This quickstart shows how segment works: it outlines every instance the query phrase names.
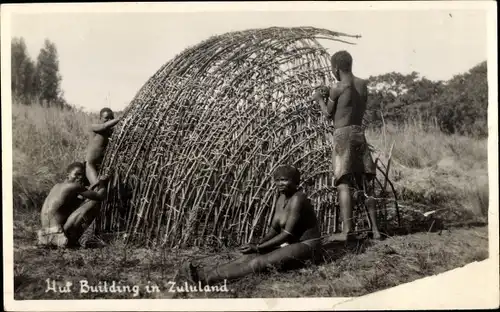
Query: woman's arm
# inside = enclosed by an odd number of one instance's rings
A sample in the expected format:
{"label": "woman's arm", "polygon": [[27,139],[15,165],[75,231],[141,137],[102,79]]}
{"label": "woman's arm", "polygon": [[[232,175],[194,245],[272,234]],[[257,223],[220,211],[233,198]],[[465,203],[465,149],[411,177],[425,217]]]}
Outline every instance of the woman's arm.
{"label": "woman's arm", "polygon": [[279,246],[284,243],[288,242],[294,236],[294,232],[300,220],[300,213],[303,203],[303,198],[296,196],[290,201],[290,213],[287,220],[285,227],[279,234],[268,240],[258,245],[257,248],[259,250],[265,250],[275,248]]}
{"label": "woman's arm", "polygon": [[[279,234],[279,225],[275,219],[273,217],[273,220],[269,230],[263,239],[260,240],[259,244],[261,244],[273,238]],[[245,254],[252,253],[256,253],[258,252],[256,244],[248,244],[244,245],[239,248],[240,252],[241,252]],[[278,230],[275,229],[278,228]]]}
{"label": "woman's arm", "polygon": [[275,229],[273,224],[272,224],[269,230],[265,236],[260,240],[259,244],[261,244],[271,239],[280,233]]}

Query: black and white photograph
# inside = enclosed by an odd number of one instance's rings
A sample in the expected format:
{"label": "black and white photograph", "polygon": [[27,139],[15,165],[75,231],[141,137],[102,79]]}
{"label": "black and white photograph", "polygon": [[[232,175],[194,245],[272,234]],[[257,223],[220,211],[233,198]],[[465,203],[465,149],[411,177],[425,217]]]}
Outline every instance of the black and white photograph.
{"label": "black and white photograph", "polygon": [[19,4],[2,5],[2,158],[4,262],[4,291],[8,311],[133,310],[280,310],[488,308],[499,307],[498,212],[497,26],[495,1],[399,1],[395,2],[266,2]]}

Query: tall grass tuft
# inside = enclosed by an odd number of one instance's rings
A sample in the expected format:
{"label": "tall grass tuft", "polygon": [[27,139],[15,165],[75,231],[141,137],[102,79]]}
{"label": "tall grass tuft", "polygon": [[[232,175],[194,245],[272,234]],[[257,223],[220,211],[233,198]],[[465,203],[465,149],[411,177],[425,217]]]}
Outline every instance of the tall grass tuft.
{"label": "tall grass tuft", "polygon": [[466,210],[474,215],[485,216],[488,210],[488,162],[487,139],[478,140],[470,137],[455,134],[448,135],[440,131],[438,127],[415,120],[401,125],[388,124],[384,129],[370,130],[367,134],[367,141],[382,150],[387,150],[383,146],[394,142],[392,176],[401,199],[431,206],[439,205],[451,207],[456,210]]}
{"label": "tall grass tuft", "polygon": [[54,184],[64,178],[66,166],[75,161],[84,161],[86,144],[88,144],[88,131],[86,130],[94,117],[84,112],[76,110],[64,110],[53,107],[44,107],[38,104],[26,105],[14,102],[12,107],[13,171],[14,207],[35,207],[39,209],[45,196]]}

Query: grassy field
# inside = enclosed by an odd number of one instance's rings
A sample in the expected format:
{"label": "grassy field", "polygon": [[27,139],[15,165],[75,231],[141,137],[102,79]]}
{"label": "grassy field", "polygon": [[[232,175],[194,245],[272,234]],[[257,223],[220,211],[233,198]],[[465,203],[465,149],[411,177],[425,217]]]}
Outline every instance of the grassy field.
{"label": "grassy field", "polygon": [[[437,130],[425,130],[417,123],[397,127],[389,125],[382,131],[371,131],[367,134],[369,142],[385,152],[394,141],[392,177],[402,201],[404,211],[427,209],[431,207],[445,211],[445,222],[472,220],[484,225],[463,227],[448,225],[448,229],[441,232],[423,232],[392,237],[377,243],[363,242],[356,246],[340,246],[330,252],[328,261],[295,272],[275,273],[249,277],[229,285],[231,292],[218,294],[174,294],[168,292],[168,282],[174,280],[176,270],[188,258],[203,258],[206,264],[227,261],[237,256],[230,250],[126,249],[118,241],[104,248],[73,250],[50,250],[38,249],[33,246],[36,231],[39,227],[39,211],[45,195],[56,181],[63,179],[65,167],[73,161],[82,161],[87,140],[86,127],[95,117],[82,112],[62,111],[56,109],[13,104],[13,115],[14,258],[15,299],[123,298],[216,297],[246,297],[357,296],[449,270],[488,257],[487,211],[488,207],[487,140],[478,141],[467,137],[445,135]],[[72,281],[76,286],[83,278],[94,284],[100,281],[120,281],[124,284],[145,286],[149,283],[160,286],[163,290],[152,293],[141,292],[138,297],[128,294],[66,293],[45,292],[47,278],[62,281]]]}

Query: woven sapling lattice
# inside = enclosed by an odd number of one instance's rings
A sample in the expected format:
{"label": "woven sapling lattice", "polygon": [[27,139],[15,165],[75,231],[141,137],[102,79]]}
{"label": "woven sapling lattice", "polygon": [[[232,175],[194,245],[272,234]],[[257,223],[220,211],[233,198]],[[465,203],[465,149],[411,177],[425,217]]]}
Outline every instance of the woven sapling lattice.
{"label": "woven sapling lattice", "polygon": [[182,52],[157,71],[139,91],[126,110],[112,137],[100,171],[111,176],[109,191],[97,224],[100,231],[126,233],[129,241],[144,244],[161,244],[169,246],[206,244],[216,241],[229,245],[243,242],[263,234],[272,216],[276,194],[272,181],[272,172],[278,165],[291,164],[300,169],[303,176],[302,186],[309,195],[315,205],[324,235],[338,230],[335,193],[332,174],[332,126],[309,100],[315,86],[328,84],[334,81],[329,64],[329,54],[317,40],[324,39],[347,43],[342,37],[358,37],[327,30],[308,27],[286,28],[275,27],[234,32],[212,37]]}

